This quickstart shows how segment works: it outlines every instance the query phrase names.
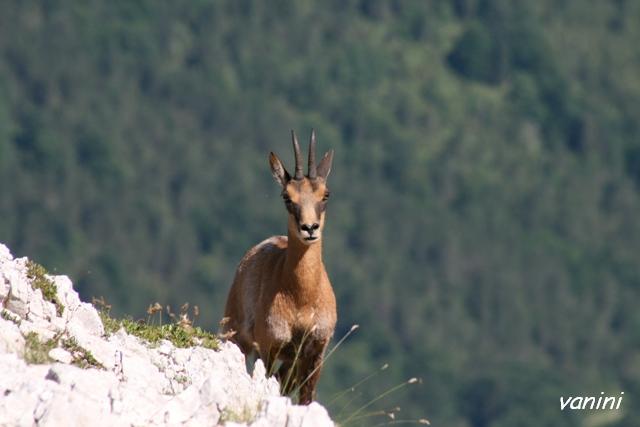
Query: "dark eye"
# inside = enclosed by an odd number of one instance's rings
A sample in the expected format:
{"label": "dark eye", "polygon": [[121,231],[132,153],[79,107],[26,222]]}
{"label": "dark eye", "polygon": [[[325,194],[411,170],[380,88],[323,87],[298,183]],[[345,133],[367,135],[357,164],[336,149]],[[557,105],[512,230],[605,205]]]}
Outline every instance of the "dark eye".
{"label": "dark eye", "polygon": [[283,197],[284,202],[287,204],[291,202],[290,196],[286,193],[283,193],[282,197]]}
{"label": "dark eye", "polygon": [[326,191],[323,197],[322,201],[326,201],[328,200],[330,196],[330,192],[328,191]]}

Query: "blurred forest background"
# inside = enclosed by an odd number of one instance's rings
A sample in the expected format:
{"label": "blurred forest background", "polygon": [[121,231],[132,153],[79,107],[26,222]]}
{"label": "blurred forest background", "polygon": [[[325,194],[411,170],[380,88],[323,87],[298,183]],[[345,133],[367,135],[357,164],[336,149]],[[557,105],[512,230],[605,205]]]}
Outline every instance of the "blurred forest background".
{"label": "blurred forest background", "polygon": [[[362,326],[332,357],[321,380],[320,400],[328,404],[333,395],[389,361],[390,367],[365,387],[328,406],[336,416],[354,393],[360,403],[415,375],[424,379],[374,407],[402,406],[402,418],[426,416],[437,426],[640,426],[640,2],[631,0],[544,0],[525,2],[504,0],[356,1],[43,1],[6,0],[0,6],[0,238],[16,255],[33,257],[52,271],[71,275],[85,300],[104,295],[117,313],[143,317],[148,304],[156,301],[176,307],[187,301],[200,307],[199,325],[216,331],[236,264],[248,248],[269,235],[286,233],[285,210],[268,168],[267,151],[274,150],[292,167],[289,129],[294,128],[305,142],[312,126],[318,130],[319,150],[336,149],[325,240],[325,261],[339,301],[339,338],[355,323]],[[622,411],[595,414],[559,411],[559,396],[601,394],[625,392]]]}

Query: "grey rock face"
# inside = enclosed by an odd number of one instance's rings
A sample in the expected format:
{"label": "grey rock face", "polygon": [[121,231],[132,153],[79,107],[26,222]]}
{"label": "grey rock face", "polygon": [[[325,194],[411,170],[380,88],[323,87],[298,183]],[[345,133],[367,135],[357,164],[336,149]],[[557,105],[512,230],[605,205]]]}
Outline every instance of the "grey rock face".
{"label": "grey rock face", "polygon": [[[153,347],[122,330],[106,338],[100,317],[92,305],[81,302],[67,276],[48,276],[56,285],[58,298],[64,307],[62,314],[58,315],[54,304],[45,300],[40,290],[34,290],[27,274],[27,258],[14,259],[6,246],[0,244],[0,404],[0,426],[68,426],[72,425],[111,426],[147,426],[164,425],[213,426],[217,425],[262,427],[267,426],[334,426],[326,410],[317,403],[306,406],[293,405],[290,399],[280,396],[278,382],[273,378],[267,378],[262,361],[256,362],[252,375],[247,374],[244,356],[235,345],[224,341],[218,351],[198,347],[177,348],[167,341]],[[41,364],[28,364],[25,360],[26,338],[34,333],[42,343],[54,337],[73,338],[83,348],[89,351],[104,368],[82,369],[71,364],[74,355],[62,348],[47,349],[48,360]]]}

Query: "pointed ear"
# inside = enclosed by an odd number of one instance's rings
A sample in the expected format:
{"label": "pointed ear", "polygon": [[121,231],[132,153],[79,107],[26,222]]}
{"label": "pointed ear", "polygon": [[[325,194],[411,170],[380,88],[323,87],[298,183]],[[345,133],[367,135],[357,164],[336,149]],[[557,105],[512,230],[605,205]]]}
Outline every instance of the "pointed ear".
{"label": "pointed ear", "polygon": [[270,152],[269,159],[270,166],[272,174],[277,183],[279,183],[282,187],[286,186],[290,179],[290,175],[289,174],[284,167],[280,159],[272,152]]}
{"label": "pointed ear", "polygon": [[331,151],[326,152],[319,163],[317,167],[317,175],[321,177],[326,180],[331,170],[332,162],[333,158],[334,150],[329,150]]}

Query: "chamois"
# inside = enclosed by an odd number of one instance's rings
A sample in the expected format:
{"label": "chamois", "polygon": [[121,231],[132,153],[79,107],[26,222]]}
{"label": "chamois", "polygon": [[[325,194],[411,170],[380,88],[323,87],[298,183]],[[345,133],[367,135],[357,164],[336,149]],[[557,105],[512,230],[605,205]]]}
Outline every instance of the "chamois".
{"label": "chamois", "polygon": [[294,131],[291,132],[295,158],[295,173],[292,178],[278,157],[271,151],[269,159],[272,175],[282,188],[281,194],[288,212],[288,236],[272,236],[250,249],[239,263],[226,303],[224,331],[234,333],[232,339],[248,357],[255,349],[270,373],[279,359],[282,363],[276,375],[285,394],[299,388],[299,404],[309,404],[314,398],[316,385],[319,378],[325,349],[333,335],[337,318],[335,296],[322,260],[322,234],[329,191],[326,182],[332,166],[333,150],[327,152],[316,167],[315,153],[316,137],[312,129],[309,146],[308,174],[304,177],[300,147]]}

